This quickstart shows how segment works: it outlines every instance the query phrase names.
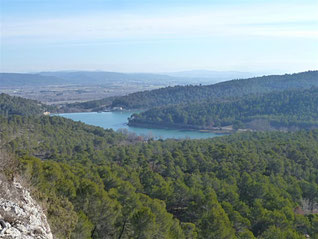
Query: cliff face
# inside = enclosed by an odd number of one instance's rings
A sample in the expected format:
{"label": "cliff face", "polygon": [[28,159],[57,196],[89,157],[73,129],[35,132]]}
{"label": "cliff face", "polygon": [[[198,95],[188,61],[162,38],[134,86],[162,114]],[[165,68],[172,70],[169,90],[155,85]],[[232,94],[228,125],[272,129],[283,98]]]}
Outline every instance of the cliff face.
{"label": "cliff face", "polygon": [[43,210],[39,204],[34,200],[32,198],[29,191],[21,185],[16,178],[13,182],[8,181],[4,175],[0,173],[0,238],[12,239],[14,238],[18,239],[22,238],[29,239],[53,239],[49,224],[48,224],[46,216]]}

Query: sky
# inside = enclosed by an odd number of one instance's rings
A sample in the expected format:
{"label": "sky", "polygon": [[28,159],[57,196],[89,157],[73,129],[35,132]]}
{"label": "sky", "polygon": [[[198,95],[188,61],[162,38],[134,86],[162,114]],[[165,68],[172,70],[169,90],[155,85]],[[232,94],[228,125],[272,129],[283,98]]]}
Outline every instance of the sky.
{"label": "sky", "polygon": [[166,72],[203,69],[207,70],[278,73],[289,73],[318,69],[318,0],[174,0],[25,0],[0,0],[0,72],[28,72],[70,70],[94,70],[128,72]]}

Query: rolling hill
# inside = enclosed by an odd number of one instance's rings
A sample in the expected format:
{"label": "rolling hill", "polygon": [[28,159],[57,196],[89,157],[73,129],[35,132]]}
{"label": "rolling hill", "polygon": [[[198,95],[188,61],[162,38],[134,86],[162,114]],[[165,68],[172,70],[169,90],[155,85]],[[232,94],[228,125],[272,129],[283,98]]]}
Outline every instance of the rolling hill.
{"label": "rolling hill", "polygon": [[[193,85],[169,87],[148,91],[138,92],[111,99],[107,98],[93,101],[69,105],[69,107],[79,110],[100,110],[105,108],[122,107],[126,109],[146,109],[163,106],[172,105],[193,103],[207,100],[216,101],[220,101],[235,97],[239,97],[251,94],[260,94],[278,91],[297,89],[308,89],[314,86],[318,86],[318,71],[309,71],[300,73],[280,75],[275,75],[228,81],[206,86],[198,85]],[[68,106],[66,106],[66,112]]]}
{"label": "rolling hill", "polygon": [[0,95],[0,115],[11,115],[30,116],[39,115],[43,114],[46,111],[56,111],[56,107],[54,106],[49,106],[41,103],[41,102],[20,97],[12,96],[3,93],[1,94]]}

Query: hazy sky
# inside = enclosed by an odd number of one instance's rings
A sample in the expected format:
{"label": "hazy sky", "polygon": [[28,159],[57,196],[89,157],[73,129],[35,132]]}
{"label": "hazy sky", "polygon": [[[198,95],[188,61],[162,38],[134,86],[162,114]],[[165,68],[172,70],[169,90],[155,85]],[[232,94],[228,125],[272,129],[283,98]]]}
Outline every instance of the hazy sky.
{"label": "hazy sky", "polygon": [[5,0],[1,0],[1,57],[0,67],[2,72],[22,72],[56,70],[100,70],[130,72],[160,72],[199,69],[274,72],[293,72],[318,69],[318,0],[244,0],[147,0]]}

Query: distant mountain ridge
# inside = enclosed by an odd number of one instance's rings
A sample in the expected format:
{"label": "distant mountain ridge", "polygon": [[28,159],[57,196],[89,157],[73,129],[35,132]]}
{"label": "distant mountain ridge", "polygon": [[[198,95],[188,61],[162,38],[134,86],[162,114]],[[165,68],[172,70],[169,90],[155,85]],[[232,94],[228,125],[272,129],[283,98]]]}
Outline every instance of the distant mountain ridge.
{"label": "distant mountain ridge", "polygon": [[167,81],[167,83],[171,82],[172,83],[178,80],[173,77],[165,75],[160,74],[144,73],[124,73],[116,72],[94,71],[64,71],[66,72],[60,71],[62,72],[41,72],[38,74],[45,76],[50,76],[57,77],[63,79],[72,84],[91,84],[102,85],[111,82],[118,82],[122,81],[135,82],[143,83],[147,82],[147,83],[151,82],[155,84],[160,83],[157,81]]}
{"label": "distant mountain ridge", "polygon": [[24,73],[0,73],[0,81],[1,87],[16,87],[35,86],[58,85],[103,85],[111,83],[129,82],[140,83],[140,84],[145,83],[162,84],[163,80],[168,84],[174,84],[178,81],[180,81],[180,79],[174,77],[162,75],[150,74],[129,74],[113,72],[41,72],[39,73],[28,74]]}
{"label": "distant mountain ridge", "polygon": [[198,78],[204,78],[224,80],[228,80],[246,78],[254,77],[260,75],[260,73],[245,72],[235,71],[222,71],[202,70],[188,70],[190,71],[185,71],[173,72],[163,73],[166,75],[177,77]]}
{"label": "distant mountain ridge", "polygon": [[65,84],[65,80],[58,78],[54,76],[47,76],[36,74],[15,73],[0,73],[0,88],[3,87],[19,87],[38,86],[59,85]]}
{"label": "distant mountain ridge", "polygon": [[182,85],[191,84],[210,84],[226,80],[242,78],[253,76],[253,73],[231,72],[202,71],[198,70],[199,71],[190,71],[167,73],[125,73],[101,71],[63,71],[49,72],[27,73],[0,73],[0,87],[30,87],[35,86],[58,85],[103,85],[111,83],[127,83],[150,84],[164,86]]}

